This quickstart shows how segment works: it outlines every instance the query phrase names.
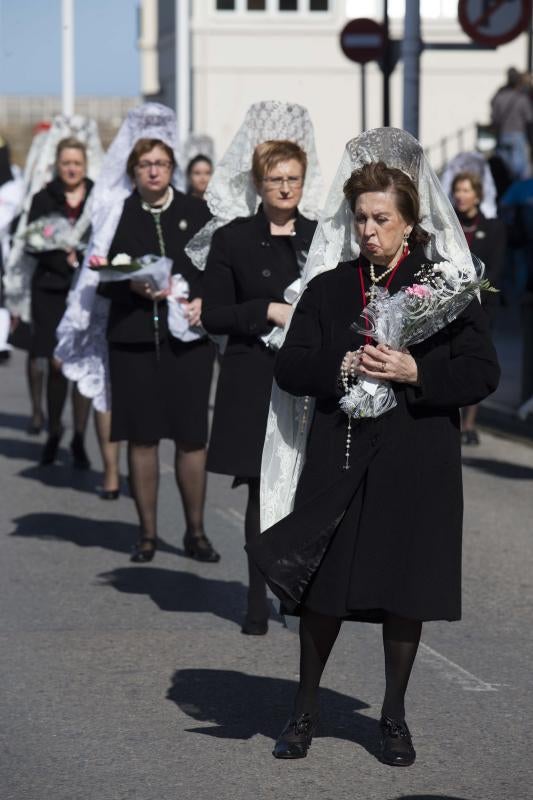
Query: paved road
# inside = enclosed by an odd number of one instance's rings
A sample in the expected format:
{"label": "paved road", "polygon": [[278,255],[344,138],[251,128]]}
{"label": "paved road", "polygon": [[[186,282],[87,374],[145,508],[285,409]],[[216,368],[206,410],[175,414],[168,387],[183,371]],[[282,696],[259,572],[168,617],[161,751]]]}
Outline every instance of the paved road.
{"label": "paved road", "polygon": [[[275,617],[267,638],[244,638],[239,629],[245,598],[242,534],[243,488],[231,491],[229,479],[213,477],[209,487],[208,531],[224,557],[219,565],[198,565],[181,553],[182,515],[170,468],[163,467],[160,528],[165,544],[150,566],[130,565],[127,554],[136,533],[133,503],[125,496],[115,503],[104,503],[95,496],[99,473],[74,474],[66,457],[52,468],[36,467],[41,442],[28,437],[22,359],[17,353],[11,366],[0,368],[1,585],[2,611],[0,626],[1,708],[1,800],[272,800],[280,798],[316,800],[411,800],[429,797],[466,800],[525,800],[532,797],[531,682],[532,647],[531,624],[533,569],[533,448],[485,434],[482,445],[465,456],[466,507],[464,575],[464,622],[427,624],[409,695],[409,718],[419,756],[413,768],[399,771],[379,764],[374,754],[383,681],[379,629],[369,625],[345,625],[324,679],[322,731],[305,762],[278,762],[270,756],[273,740],[284,722],[297,681],[297,637]],[[99,465],[92,431],[89,444],[95,466]],[[169,445],[162,452],[166,466],[173,460]]]}

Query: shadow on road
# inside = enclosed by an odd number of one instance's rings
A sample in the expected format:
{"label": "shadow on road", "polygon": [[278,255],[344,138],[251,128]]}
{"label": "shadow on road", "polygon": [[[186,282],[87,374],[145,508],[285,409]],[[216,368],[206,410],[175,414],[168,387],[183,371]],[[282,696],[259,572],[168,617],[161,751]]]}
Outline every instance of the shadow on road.
{"label": "shadow on road", "polygon": [[0,427],[9,428],[16,430],[26,431],[30,422],[30,414],[16,414],[5,412],[0,412]]}
{"label": "shadow on road", "polygon": [[[186,728],[188,732],[203,734],[219,738],[248,740],[258,733],[274,740],[278,736],[290,713],[297,687],[297,682],[284,679],[250,675],[231,670],[197,669],[185,669],[176,671],[166,697],[176,704],[184,714],[199,722],[211,723],[204,727]],[[339,738],[353,742],[363,747],[375,757],[378,753],[379,730],[377,721],[357,712],[370,706],[359,700],[326,688],[320,688],[321,720],[318,736]]]}
{"label": "shadow on road", "polygon": [[103,574],[99,576],[105,584],[112,586],[121,592],[148,595],[162,611],[181,612],[211,613],[223,619],[240,624],[244,615],[247,590],[243,584],[237,581],[227,581],[202,577],[191,573],[154,567],[143,566],[136,568],[119,568]]}
{"label": "shadow on road", "polygon": [[[122,553],[129,553],[134,545],[138,531],[138,526],[130,523],[87,518],[67,514],[49,513],[32,513],[17,518],[13,520],[17,527],[10,535],[14,537],[20,537],[44,539],[69,542],[84,548],[92,548],[96,547]],[[159,539],[159,547],[161,551],[178,554],[178,549]]]}
{"label": "shadow on road", "polygon": [[492,459],[488,459],[468,457],[463,457],[462,462],[464,466],[470,467],[494,476],[515,480],[533,480],[533,467]]}
{"label": "shadow on road", "polygon": [[12,459],[32,461],[36,463],[39,461],[41,454],[44,442],[37,439],[30,439],[26,440],[3,437],[0,437],[0,455]]}

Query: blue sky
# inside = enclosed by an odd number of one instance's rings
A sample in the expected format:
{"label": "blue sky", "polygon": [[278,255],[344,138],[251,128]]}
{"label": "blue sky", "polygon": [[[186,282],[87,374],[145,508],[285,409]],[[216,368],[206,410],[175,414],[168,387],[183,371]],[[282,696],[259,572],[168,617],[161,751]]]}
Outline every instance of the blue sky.
{"label": "blue sky", "polygon": [[[75,0],[75,29],[76,93],[82,95],[113,95],[134,96],[139,93],[139,60],[137,46],[137,30],[138,0]],[[59,94],[61,89],[61,0],[0,0],[0,94]]]}

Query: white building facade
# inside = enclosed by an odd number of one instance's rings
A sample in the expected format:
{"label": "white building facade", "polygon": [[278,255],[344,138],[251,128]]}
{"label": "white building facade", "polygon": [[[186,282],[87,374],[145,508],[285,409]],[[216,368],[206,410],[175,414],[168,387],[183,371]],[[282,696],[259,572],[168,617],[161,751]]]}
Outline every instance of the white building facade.
{"label": "white building facade", "polygon": [[[191,129],[213,136],[218,154],[222,154],[251,103],[264,99],[277,99],[301,103],[309,109],[315,125],[318,150],[327,182],[332,178],[346,141],[361,132],[361,82],[359,65],[348,61],[339,47],[339,33],[349,18],[368,17],[382,22],[383,4],[380,0],[191,0],[190,11]],[[525,70],[527,37],[525,33],[512,42],[495,50],[425,50],[421,56],[420,107],[420,138],[436,167],[460,149],[471,149],[475,143],[475,124],[488,122],[490,97],[503,82],[506,69],[512,65]],[[141,15],[142,86],[144,96],[175,106],[175,0],[142,0]],[[425,43],[469,43],[457,20],[457,3],[453,0],[421,0],[422,38]],[[382,125],[382,75],[376,62],[367,65],[367,128]],[[391,125],[402,127],[402,63],[400,59],[390,80]],[[402,39],[405,0],[389,0],[390,38]]]}

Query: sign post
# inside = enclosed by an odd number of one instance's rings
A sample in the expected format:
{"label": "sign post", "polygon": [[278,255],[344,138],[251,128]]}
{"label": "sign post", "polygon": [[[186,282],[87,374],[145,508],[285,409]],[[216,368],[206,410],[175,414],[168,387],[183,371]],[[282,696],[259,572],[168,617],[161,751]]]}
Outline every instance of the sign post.
{"label": "sign post", "polygon": [[347,22],[340,35],[340,44],[344,54],[349,59],[361,65],[361,122],[362,130],[366,130],[366,77],[365,66],[368,62],[379,60],[383,54],[385,42],[385,32],[383,26],[373,20],[365,18],[361,18]]}
{"label": "sign post", "polygon": [[464,32],[474,41],[482,45],[496,47],[508,43],[527,30],[531,16],[531,0],[459,0],[458,9],[459,22]]}

